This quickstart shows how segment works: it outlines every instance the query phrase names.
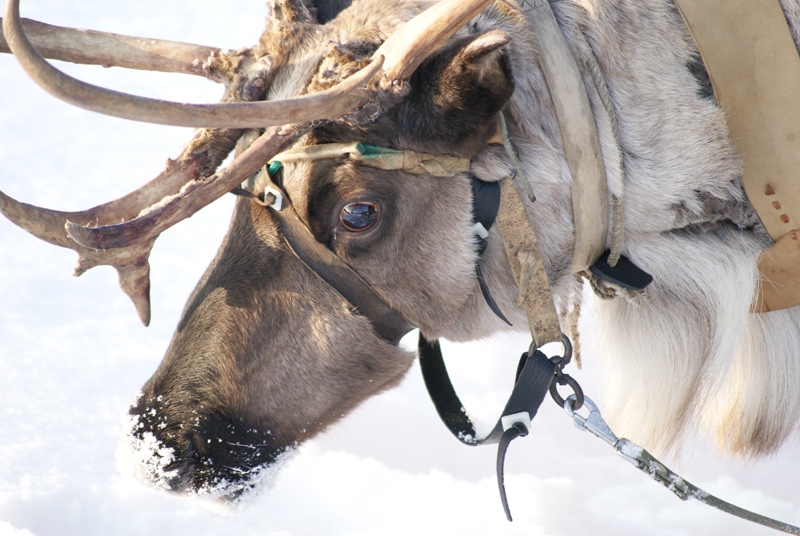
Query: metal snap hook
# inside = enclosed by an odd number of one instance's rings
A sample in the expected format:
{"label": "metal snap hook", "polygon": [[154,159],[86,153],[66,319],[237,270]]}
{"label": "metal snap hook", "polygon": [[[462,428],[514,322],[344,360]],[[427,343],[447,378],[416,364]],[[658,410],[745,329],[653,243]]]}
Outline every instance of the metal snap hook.
{"label": "metal snap hook", "polygon": [[584,397],[584,402],[589,411],[589,415],[585,417],[577,413],[576,403],[578,398],[574,395],[570,395],[565,401],[563,406],[568,415],[573,419],[576,428],[584,431],[588,431],[605,442],[612,446],[617,446],[619,439],[610,428],[604,420],[596,404],[589,397]]}

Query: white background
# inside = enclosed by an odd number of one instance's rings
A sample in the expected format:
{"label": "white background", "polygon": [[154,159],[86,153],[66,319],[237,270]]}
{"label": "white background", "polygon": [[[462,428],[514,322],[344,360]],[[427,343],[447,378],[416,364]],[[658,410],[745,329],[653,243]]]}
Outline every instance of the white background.
{"label": "white background", "polygon": [[[773,532],[725,516],[698,503],[683,503],[619,459],[608,446],[577,430],[556,406],[546,401],[530,436],[511,445],[507,467],[507,482],[515,523],[505,522],[494,483],[494,449],[462,447],[439,423],[415,368],[400,388],[370,400],[329,433],[305,446],[271,487],[240,511],[226,513],[197,500],[158,493],[140,486],[118,469],[115,454],[128,404],[159,363],[188,294],[212,256],[226,228],[233,200],[225,198],[161,236],[152,254],[153,323],[143,329],[110,268],[93,269],[78,280],[70,276],[76,254],[38,241],[0,218],[0,535],[217,534],[313,535],[470,534],[641,535],[769,534]],[[190,130],[133,123],[84,112],[53,99],[24,77],[13,58],[0,56],[0,190],[20,200],[66,211],[87,208],[122,195],[155,176],[191,136]],[[56,24],[235,48],[255,44],[266,14],[261,2],[253,0],[174,2],[143,0],[137,2],[41,0],[22,4],[23,16]],[[723,460],[697,442],[673,465],[689,480],[734,503],[800,524],[800,447],[791,444],[771,459],[749,464]],[[502,337],[472,345],[446,348],[457,384],[466,391],[465,402],[488,422],[502,404],[513,375],[516,357],[528,344],[524,337]],[[220,97],[220,86],[189,76],[140,73],[60,64],[68,72],[100,84],[148,96],[208,103]],[[598,390],[591,380],[591,351],[586,351],[587,369],[576,374],[590,394]]]}

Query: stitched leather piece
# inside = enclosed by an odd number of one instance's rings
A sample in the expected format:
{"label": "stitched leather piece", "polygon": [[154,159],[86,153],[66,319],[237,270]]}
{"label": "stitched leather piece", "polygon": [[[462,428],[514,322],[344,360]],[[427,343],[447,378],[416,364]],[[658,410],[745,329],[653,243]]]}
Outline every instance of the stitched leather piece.
{"label": "stitched leather piece", "polygon": [[748,197],[764,225],[776,244],[762,253],[758,263],[762,277],[761,292],[754,303],[753,312],[765,312],[800,305],[800,289],[798,284],[800,256],[797,240],[787,234],[800,228],[800,102],[800,58],[778,0],[675,0],[699,50],[707,70],[718,102],[725,112],[730,135],[744,162],[743,179]]}

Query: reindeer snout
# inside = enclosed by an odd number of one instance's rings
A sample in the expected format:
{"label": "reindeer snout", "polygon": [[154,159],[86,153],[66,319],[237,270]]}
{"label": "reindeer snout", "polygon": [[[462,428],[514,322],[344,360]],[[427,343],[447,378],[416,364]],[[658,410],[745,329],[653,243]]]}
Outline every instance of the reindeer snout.
{"label": "reindeer snout", "polygon": [[277,462],[289,454],[290,449],[279,445],[269,430],[261,429],[239,417],[231,416],[220,410],[171,404],[163,396],[146,398],[142,396],[130,410],[131,419],[130,440],[136,466],[134,471],[139,479],[149,485],[175,492],[203,495],[228,501],[239,499],[244,494],[265,484],[274,477]]}

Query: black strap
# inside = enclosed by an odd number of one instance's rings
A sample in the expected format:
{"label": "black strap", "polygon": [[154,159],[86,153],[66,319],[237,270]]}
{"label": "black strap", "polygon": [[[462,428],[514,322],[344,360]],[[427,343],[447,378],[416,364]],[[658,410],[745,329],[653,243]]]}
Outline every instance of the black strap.
{"label": "black strap", "polygon": [[[472,209],[472,220],[474,225],[480,224],[487,233],[493,226],[499,212],[501,196],[501,190],[499,182],[490,182],[481,180],[476,175],[471,175],[472,194],[473,198]],[[476,264],[476,275],[482,295],[492,312],[508,325],[512,326],[511,322],[506,318],[493,298],[480,268],[480,258]],[[488,240],[476,232],[478,257],[482,256],[488,246]]]}
{"label": "black strap", "polygon": [[424,381],[439,416],[453,435],[463,443],[472,446],[486,444],[499,443],[496,464],[496,472],[501,501],[508,520],[512,521],[504,484],[504,465],[507,449],[513,439],[527,435],[529,431],[524,419],[511,419],[504,424],[504,418],[524,414],[528,416],[528,422],[533,419],[549,390],[558,370],[557,365],[537,349],[523,354],[517,369],[515,385],[500,418],[487,436],[480,438],[454,388],[447,372],[440,346],[438,341],[428,342],[421,333],[418,346],[420,364]]}
{"label": "black strap", "polygon": [[505,430],[499,442],[496,463],[496,471],[501,502],[508,521],[513,521],[508,503],[504,482],[504,467],[505,457],[508,447],[514,438],[528,436],[528,428],[521,423],[517,423],[506,430]]}
{"label": "black strap", "polygon": [[620,256],[616,265],[612,267],[607,263],[611,252],[608,250],[588,269],[592,274],[601,279],[618,285],[624,288],[639,291],[644,289],[651,283],[653,279],[651,275],[640,268],[623,255]]}
{"label": "black strap", "polygon": [[479,437],[454,388],[447,372],[439,341],[428,342],[420,333],[419,342],[419,359],[424,381],[439,416],[454,436],[466,445],[476,445],[498,443],[503,434],[502,417],[525,412],[533,419],[545,397],[556,373],[556,366],[540,351],[536,349],[530,357],[527,352],[521,358],[514,387],[500,418],[491,432],[483,438]]}
{"label": "black strap", "polygon": [[486,303],[494,314],[509,326],[513,326],[513,324],[506,318],[493,298],[481,270],[479,261],[476,265],[476,275],[479,287]]}
{"label": "black strap", "polygon": [[[473,200],[472,207],[473,224],[481,224],[487,232],[493,225],[499,212],[501,193],[500,185],[498,181],[492,182],[484,181],[471,174],[471,180]],[[479,236],[478,245],[478,254],[482,256],[487,246],[487,241]]]}

